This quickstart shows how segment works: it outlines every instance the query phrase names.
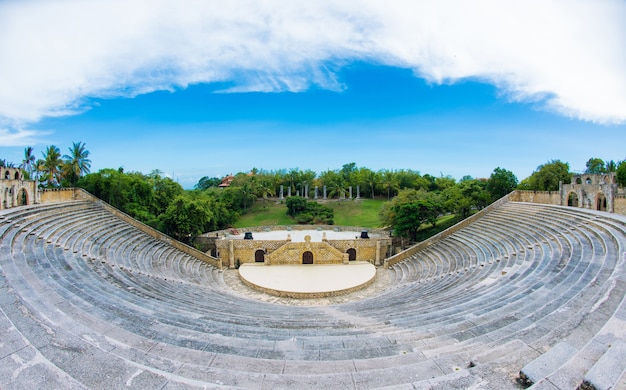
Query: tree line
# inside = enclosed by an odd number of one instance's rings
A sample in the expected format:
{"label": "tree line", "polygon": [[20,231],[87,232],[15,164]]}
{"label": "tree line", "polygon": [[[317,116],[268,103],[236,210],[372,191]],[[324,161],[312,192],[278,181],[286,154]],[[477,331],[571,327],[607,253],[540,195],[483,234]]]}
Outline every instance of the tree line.
{"label": "tree line", "polygon": [[56,187],[74,187],[83,175],[90,173],[91,161],[89,158],[90,153],[86,148],[85,143],[79,142],[73,142],[71,147],[68,148],[69,154],[61,155],[60,149],[54,145],[49,145],[42,153],[42,158],[36,158],[33,147],[29,146],[24,149],[24,156],[19,165],[9,162],[4,159],[0,159],[0,167],[19,168],[23,170],[27,179],[33,179],[39,181],[41,187],[49,188]]}
{"label": "tree line", "polygon": [[[328,199],[346,199],[351,186],[353,198],[358,185],[361,198],[386,199],[380,214],[381,225],[393,229],[395,234],[416,242],[418,231],[426,224],[435,225],[442,215],[453,215],[460,220],[481,209],[515,189],[542,191],[557,191],[560,183],[571,183],[572,172],[568,163],[553,160],[539,166],[531,175],[520,182],[512,172],[500,167],[495,168],[488,179],[465,176],[458,181],[449,176],[434,176],[407,169],[375,171],[352,163],[345,164],[339,169],[325,171],[318,175],[310,170],[290,169],[267,171],[254,168],[249,172],[236,173],[226,188],[219,188],[222,178],[202,177],[192,190],[185,190],[176,182],[156,170],[149,173],[126,172],[122,169],[105,169],[90,174],[90,154],[83,142],[74,142],[66,155],[62,155],[58,147],[51,145],[46,148],[39,160],[35,158],[32,147],[25,148],[23,161],[19,165],[30,178],[37,179],[42,187],[80,187],[140,221],[184,242],[191,243],[194,237],[205,232],[230,227],[259,199],[264,204],[270,198],[277,198],[282,185],[285,197],[289,192],[294,196],[287,203],[286,212],[298,223],[333,223],[332,210],[311,202],[316,186],[320,192],[325,185]],[[626,185],[626,161],[604,161],[598,158],[590,158],[586,164],[585,173],[616,173],[620,185]],[[0,166],[16,166],[0,158]]]}

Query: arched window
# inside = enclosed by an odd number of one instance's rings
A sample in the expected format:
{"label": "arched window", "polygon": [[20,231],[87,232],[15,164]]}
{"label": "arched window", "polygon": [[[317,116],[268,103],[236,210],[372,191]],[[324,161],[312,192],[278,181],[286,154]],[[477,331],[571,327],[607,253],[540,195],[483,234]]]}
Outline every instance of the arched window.
{"label": "arched window", "polygon": [[575,181],[575,183],[579,185],[582,184],[582,181],[580,177],[577,177]]}
{"label": "arched window", "polygon": [[255,262],[259,263],[263,263],[264,261],[264,259],[265,251],[261,249],[255,251]]}
{"label": "arched window", "polygon": [[20,178],[19,171],[16,171],[14,175],[14,180],[19,180]]}
{"label": "arched window", "polygon": [[356,259],[356,249],[352,248],[351,248],[346,251],[346,252],[349,256],[349,261],[355,261]]}

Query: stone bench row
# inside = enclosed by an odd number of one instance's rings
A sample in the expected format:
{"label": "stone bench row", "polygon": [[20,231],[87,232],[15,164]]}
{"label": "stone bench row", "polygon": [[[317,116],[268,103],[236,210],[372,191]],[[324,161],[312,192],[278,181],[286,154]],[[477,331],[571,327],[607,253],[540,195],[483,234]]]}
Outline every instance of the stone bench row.
{"label": "stone bench row", "polygon": [[[349,387],[370,387],[408,384],[425,385],[453,383],[461,377],[468,383],[478,383],[473,374],[490,368],[490,360],[485,358],[496,345],[521,347],[525,354],[499,358],[508,370],[519,369],[542,351],[565,339],[581,351],[613,317],[618,308],[619,284],[615,278],[621,242],[618,225],[578,216],[573,219],[577,224],[549,223],[549,212],[534,220],[537,209],[513,211],[521,222],[509,221],[508,234],[495,227],[507,218],[487,220],[437,244],[428,252],[437,270],[429,278],[421,278],[424,268],[414,260],[399,264],[411,277],[399,280],[382,294],[366,300],[330,307],[288,307],[236,298],[224,291],[220,272],[189,259],[178,259],[170,249],[129,229],[121,235],[86,224],[80,226],[91,233],[67,232],[50,220],[48,228],[29,231],[21,226],[6,234],[11,244],[1,243],[2,271],[13,276],[1,287],[19,292],[22,305],[42,314],[41,328],[77,338],[85,349],[111,355],[111,366],[117,365],[125,381],[132,380],[139,364],[151,380],[185,384],[200,383],[251,384],[253,378],[269,386],[302,385],[349,381]],[[13,305],[7,318],[15,322],[24,321]],[[88,342],[86,335],[97,340],[107,340],[112,349]],[[589,320],[584,314],[603,312],[604,318]],[[48,343],[45,357],[60,353]],[[466,368],[470,358],[478,356],[476,368]],[[155,352],[145,351],[137,346],[151,344]],[[420,380],[414,375],[431,371],[431,375]],[[107,322],[107,332],[93,324]],[[87,353],[76,354],[92,363]],[[188,274],[201,279],[181,280]],[[559,211],[550,210],[558,222]],[[237,358],[249,363],[236,365]],[[489,238],[489,229],[498,231]],[[134,377],[140,384],[141,372]],[[164,262],[151,262],[165,257]]]}

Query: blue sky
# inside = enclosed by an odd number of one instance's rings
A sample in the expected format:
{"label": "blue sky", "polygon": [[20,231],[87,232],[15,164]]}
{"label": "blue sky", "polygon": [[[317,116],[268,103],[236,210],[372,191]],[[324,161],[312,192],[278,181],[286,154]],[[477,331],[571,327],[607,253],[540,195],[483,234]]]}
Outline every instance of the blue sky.
{"label": "blue sky", "polygon": [[2,3],[0,7],[0,83],[6,87],[0,90],[0,158],[20,162],[26,145],[34,146],[38,158],[49,143],[59,146],[64,154],[73,141],[84,141],[91,152],[92,171],[110,167],[147,173],[157,168],[190,189],[203,176],[220,176],[252,169],[310,169],[319,173],[351,162],[373,169],[411,169],[435,175],[486,177],[498,166],[513,171],[521,181],[539,165],[553,159],[569,162],[573,170],[582,170],[588,157],[619,160],[626,159],[626,45],[626,6],[620,1],[576,3],[558,1],[514,3],[507,8],[495,1],[459,2],[388,2],[304,3],[234,1],[224,8],[211,1],[191,4],[184,10],[171,1],[125,1],[68,2],[61,6],[42,1]]}

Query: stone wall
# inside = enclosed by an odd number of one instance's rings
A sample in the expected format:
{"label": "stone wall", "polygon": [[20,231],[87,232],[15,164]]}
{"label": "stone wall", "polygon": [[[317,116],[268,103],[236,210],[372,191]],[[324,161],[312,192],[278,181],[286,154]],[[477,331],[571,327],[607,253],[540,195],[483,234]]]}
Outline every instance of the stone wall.
{"label": "stone wall", "polygon": [[510,193],[508,197],[510,201],[521,202],[525,202],[545,204],[561,205],[561,195],[560,191],[523,191],[517,190]]}
{"label": "stone wall", "polygon": [[79,188],[55,188],[51,189],[39,189],[39,203],[50,203],[70,201],[77,200],[90,200],[91,198],[87,196],[85,191]]}
{"label": "stone wall", "polygon": [[614,199],[614,212],[618,214],[626,215],[626,195],[616,195]]}

